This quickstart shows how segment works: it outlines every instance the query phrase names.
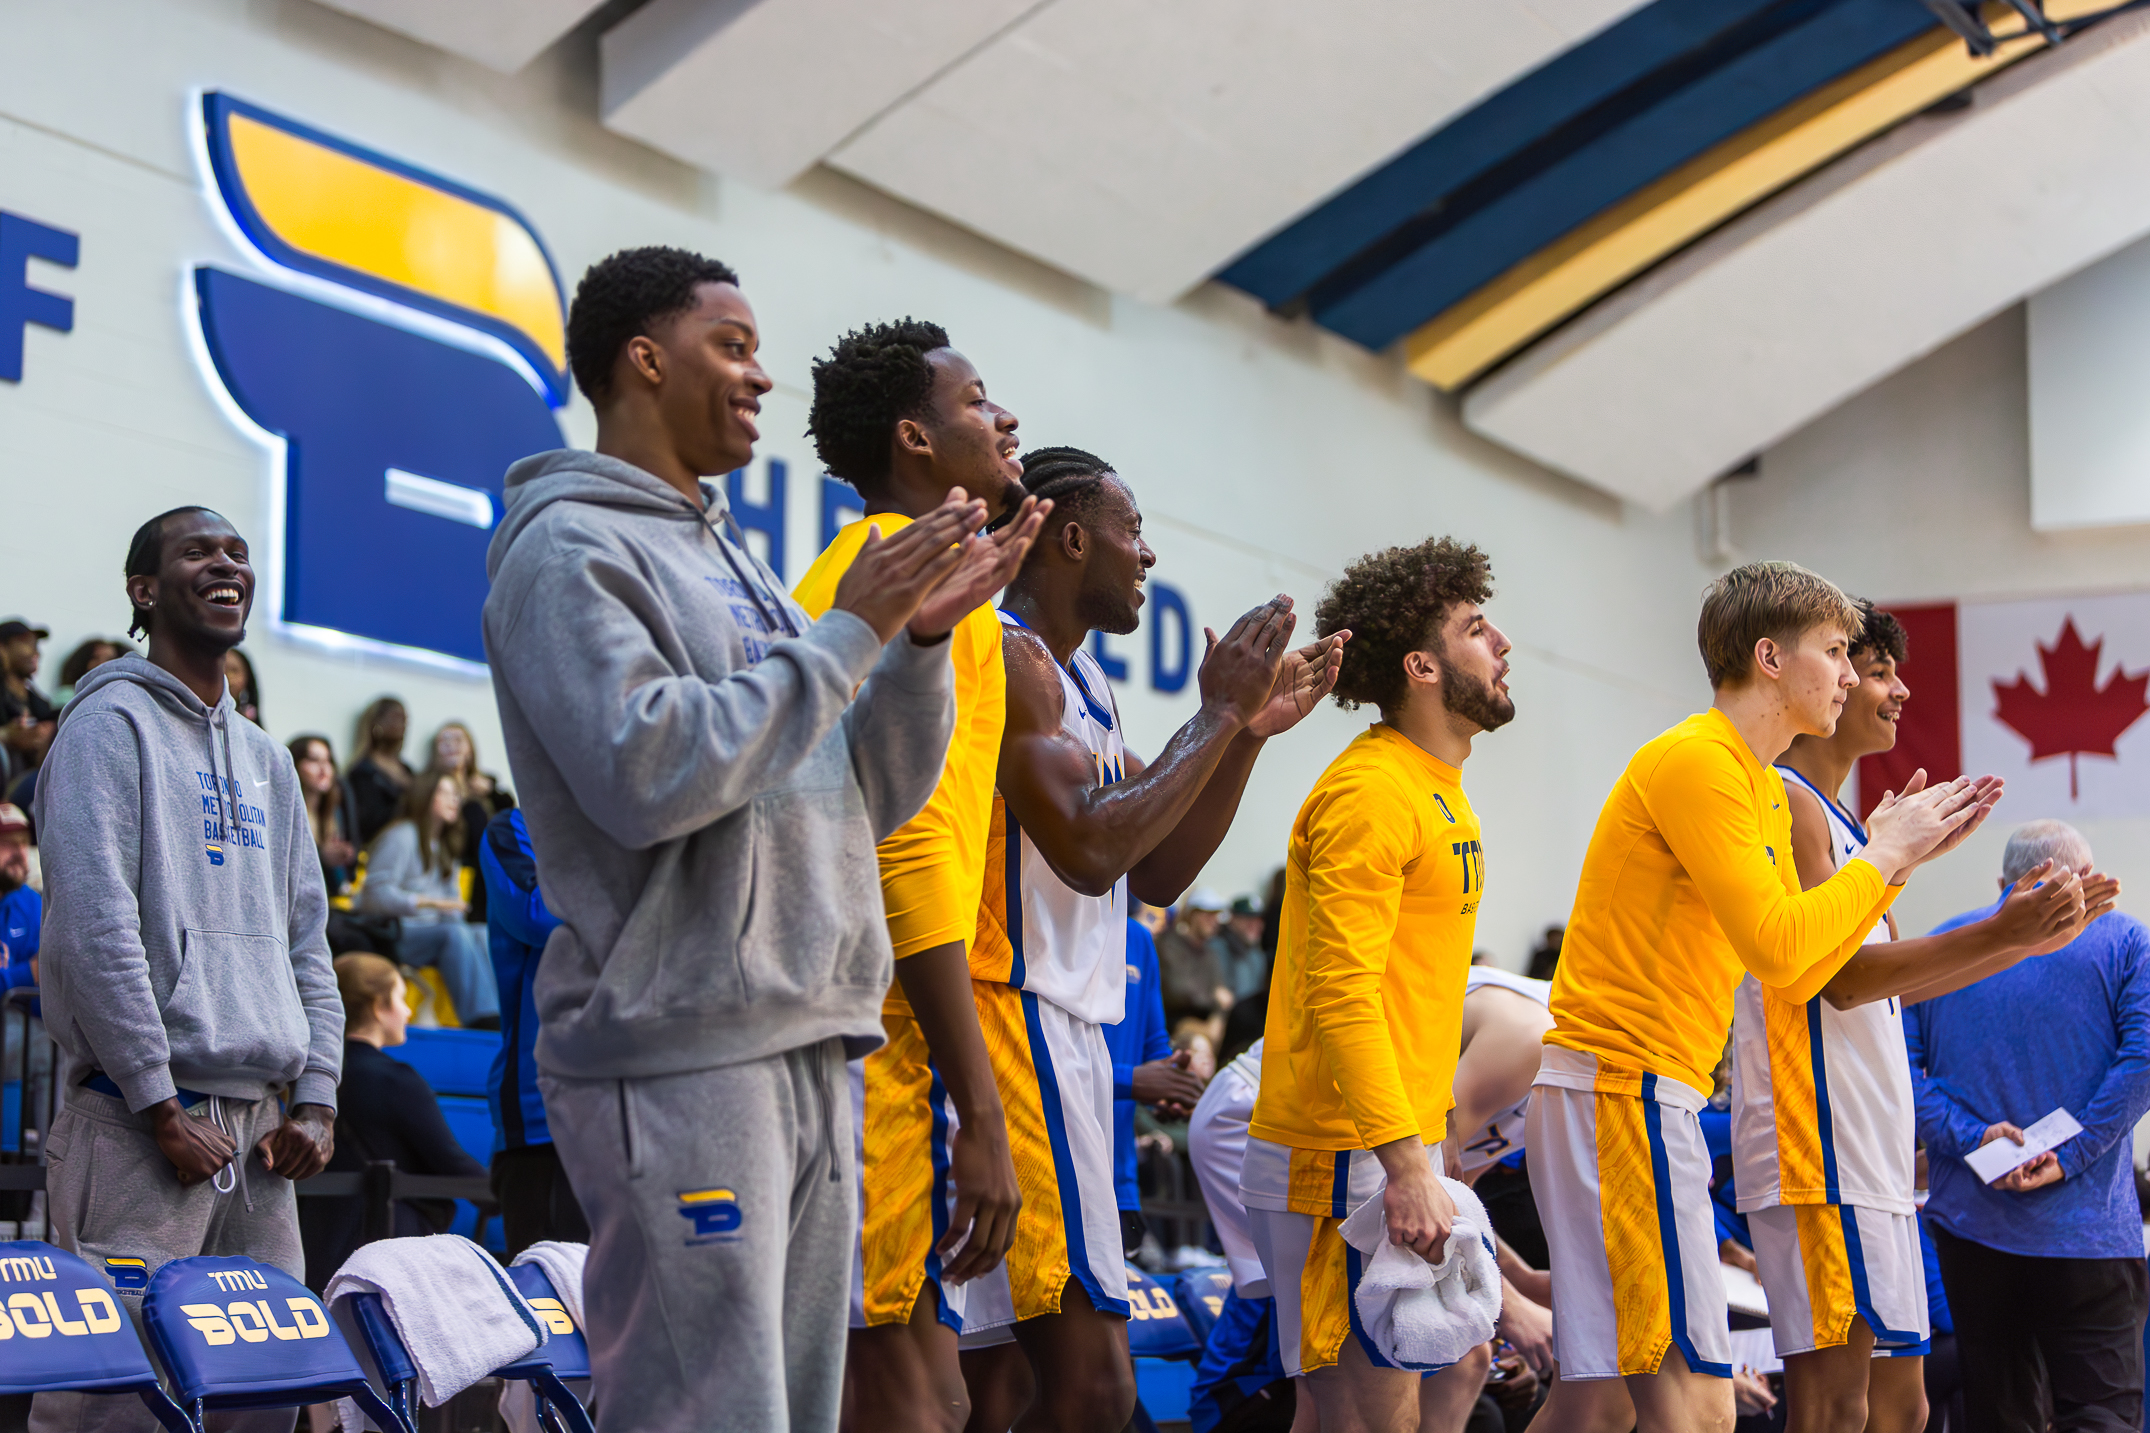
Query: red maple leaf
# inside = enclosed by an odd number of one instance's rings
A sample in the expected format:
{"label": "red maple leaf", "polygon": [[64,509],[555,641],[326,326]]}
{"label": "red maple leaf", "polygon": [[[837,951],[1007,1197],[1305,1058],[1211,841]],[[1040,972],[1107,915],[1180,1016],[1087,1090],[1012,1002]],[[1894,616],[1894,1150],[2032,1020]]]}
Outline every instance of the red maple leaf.
{"label": "red maple leaf", "polygon": [[2146,697],[2150,670],[2131,675],[2117,668],[2101,688],[2096,682],[2104,637],[2087,647],[2068,616],[2052,649],[2039,644],[2037,649],[2045,680],[2045,692],[2036,690],[2021,670],[2013,684],[1993,683],[1997,719],[2031,743],[2030,761],[2066,754],[2070,761],[2071,800],[2078,798],[2077,761],[2078,755],[2116,756],[2115,743],[2150,707]]}

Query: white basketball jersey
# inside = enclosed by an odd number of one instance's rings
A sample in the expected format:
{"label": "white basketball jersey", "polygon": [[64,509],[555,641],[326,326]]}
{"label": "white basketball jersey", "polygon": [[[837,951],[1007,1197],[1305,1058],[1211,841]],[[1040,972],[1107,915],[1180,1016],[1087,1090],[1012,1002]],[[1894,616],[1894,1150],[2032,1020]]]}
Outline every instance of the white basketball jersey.
{"label": "white basketball jersey", "polygon": [[[1529,1101],[1527,1095],[1471,1133],[1461,1146],[1461,1167],[1466,1180],[1524,1146],[1524,1124]],[[1495,967],[1473,965],[1467,975],[1466,997],[1482,988],[1493,987],[1510,991],[1549,1007],[1551,982],[1532,979]]]}
{"label": "white basketball jersey", "polygon": [[[1733,1033],[1733,1154],[1737,1207],[1741,1212],[1786,1205],[1852,1205],[1901,1215],[1915,1212],[1915,1106],[1898,1001],[1892,997],[1841,1011],[1819,995],[1802,1007],[1768,992],[1750,974],[1736,991]],[[1828,821],[1832,855],[1839,869],[1865,845],[1865,831],[1851,816],[1794,770],[1778,766],[1785,783],[1801,785],[1820,801]],[[1867,943],[1893,939],[1885,921],[1877,921]]]}
{"label": "white basketball jersey", "polygon": [[[1008,983],[1055,1003],[1079,1019],[1100,1025],[1118,1023],[1124,1016],[1126,980],[1126,883],[1123,876],[1105,897],[1084,896],[1061,882],[1011,812],[1004,812],[1008,839],[1003,872],[988,871],[988,902],[994,898],[993,886],[1000,885],[1013,948]],[[1124,749],[1120,721],[1108,681],[1087,650],[1077,650],[1068,666],[1057,668],[1063,689],[1062,729],[1091,752],[1100,786],[1125,779]],[[1004,610],[998,614],[1005,627],[1027,630],[1019,618]]]}

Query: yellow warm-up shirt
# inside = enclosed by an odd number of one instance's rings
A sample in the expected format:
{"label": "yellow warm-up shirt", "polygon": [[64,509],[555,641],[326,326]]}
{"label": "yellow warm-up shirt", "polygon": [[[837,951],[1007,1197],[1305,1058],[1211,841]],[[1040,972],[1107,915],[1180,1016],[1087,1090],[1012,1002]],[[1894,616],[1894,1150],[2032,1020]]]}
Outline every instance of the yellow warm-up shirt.
{"label": "yellow warm-up shirt", "polygon": [[[982,606],[959,622],[951,636],[956,722],[941,777],[924,810],[878,845],[881,886],[896,959],[957,940],[968,944],[977,929],[999,751],[1004,728],[1006,680],[1001,651],[1001,624],[991,606]],[[885,538],[911,523],[906,515],[883,513],[846,526],[800,580],[793,596],[817,620],[833,603],[837,584],[858,554],[870,529],[877,525]]]}
{"label": "yellow warm-up shirt", "polygon": [[1320,778],[1298,815],[1290,837],[1280,937],[1268,1014],[1261,1082],[1249,1132],[1261,1139],[1300,1150],[1363,1150],[1411,1135],[1430,1143],[1442,1138],[1460,1049],[1462,1012],[1484,871],[1479,823],[1460,785],[1460,773],[1388,726],[1375,725],[1353,741]]}
{"label": "yellow warm-up shirt", "polygon": [[1856,951],[1898,892],[1869,861],[1851,861],[1825,883],[1802,893],[1793,860],[1791,814],[1780,776],[1758,761],[1729,718],[1713,707],[1664,732],[1637,752],[1604,804],[1586,855],[1550,998],[1555,1027],[1545,1042],[1597,1056],[1594,1090],[1640,1094],[1643,1074],[1666,1075],[1708,1095],[1732,1019],[1734,994],[1745,970],[1796,1004],[1811,1000]]}

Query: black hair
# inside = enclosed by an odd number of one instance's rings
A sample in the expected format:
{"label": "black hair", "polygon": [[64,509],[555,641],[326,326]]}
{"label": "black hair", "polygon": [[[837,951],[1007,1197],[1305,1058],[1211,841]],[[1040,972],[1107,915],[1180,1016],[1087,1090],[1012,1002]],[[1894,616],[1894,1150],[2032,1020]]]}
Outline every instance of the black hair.
{"label": "black hair", "polygon": [[949,347],[949,336],[940,325],[907,317],[894,323],[870,325],[845,334],[834,344],[828,357],[812,364],[814,394],[806,431],[826,469],[864,494],[885,484],[891,470],[891,444],[896,424],[904,418],[917,418],[927,413],[934,372],[926,360],[927,353]]}
{"label": "black hair", "polygon": [[1854,635],[1847,655],[1856,659],[1861,653],[1871,651],[1902,664],[1908,656],[1908,633],[1899,620],[1891,614],[1878,608],[1868,599],[1852,598],[1862,620],[1861,629]]}
{"label": "black hair", "polygon": [[[131,541],[125,562],[124,577],[130,579],[139,576],[156,576],[163,562],[164,526],[169,519],[183,514],[215,511],[202,505],[189,505],[166,511],[150,519],[139,528]],[[128,636],[149,635],[149,622],[147,609],[133,605],[130,597],[132,616]]]}
{"label": "black hair", "polygon": [[1023,485],[1028,495],[1056,504],[1049,522],[1056,530],[1063,522],[1088,516],[1102,492],[1105,478],[1118,475],[1112,464],[1090,452],[1072,447],[1051,447],[1031,450],[1022,457]]}
{"label": "black hair", "polygon": [[1445,658],[1441,628],[1458,602],[1487,602],[1493,591],[1489,558],[1479,548],[1444,536],[1368,554],[1347,566],[1342,577],[1330,585],[1316,607],[1316,633],[1323,638],[1340,629],[1350,630],[1333,699],[1347,711],[1369,703],[1389,714],[1397,709],[1409,690],[1403,661],[1410,652],[1428,649]]}
{"label": "black hair", "polygon": [[723,263],[683,249],[660,245],[621,250],[591,265],[579,283],[568,313],[566,338],[569,366],[578,387],[593,403],[608,391],[616,358],[629,340],[646,334],[650,324],[692,308],[695,288],[702,283],[739,284],[737,273]]}

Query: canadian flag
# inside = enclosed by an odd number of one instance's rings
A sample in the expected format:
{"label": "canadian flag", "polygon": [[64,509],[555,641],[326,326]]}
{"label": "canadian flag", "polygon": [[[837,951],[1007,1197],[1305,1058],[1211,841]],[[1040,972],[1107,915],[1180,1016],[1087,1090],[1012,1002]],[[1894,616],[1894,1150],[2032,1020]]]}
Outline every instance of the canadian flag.
{"label": "canadian flag", "polygon": [[1913,694],[1903,709],[1896,748],[1860,762],[1858,795],[1861,815],[1922,766],[1935,781],[1970,772],[2004,777],[2010,822],[2046,818],[2150,816],[2150,673],[2150,591],[2075,598],[1890,607],[1909,633],[1909,657],[1899,671]]}

